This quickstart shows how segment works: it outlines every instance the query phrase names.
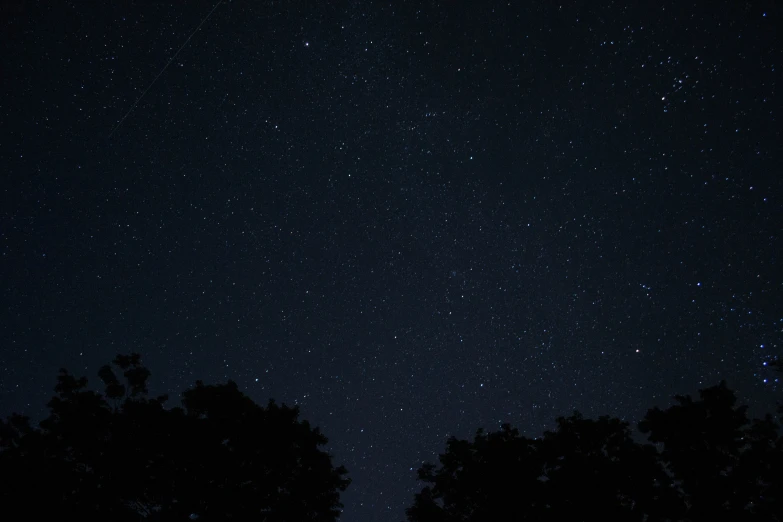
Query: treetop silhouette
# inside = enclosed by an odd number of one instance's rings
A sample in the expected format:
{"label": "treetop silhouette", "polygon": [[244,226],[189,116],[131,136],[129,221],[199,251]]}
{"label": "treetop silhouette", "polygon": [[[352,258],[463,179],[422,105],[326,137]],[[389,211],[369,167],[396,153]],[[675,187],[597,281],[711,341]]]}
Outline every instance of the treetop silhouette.
{"label": "treetop silhouette", "polygon": [[676,404],[665,410],[652,408],[638,427],[650,440],[644,444],[634,441],[629,424],[614,418],[584,419],[579,413],[557,419],[556,428],[535,439],[524,437],[506,424],[498,432],[486,434],[480,429],[472,441],[449,438],[445,453],[439,456],[440,466],[426,462],[419,470],[419,478],[426,484],[406,512],[409,522],[478,522],[484,520],[576,521],[583,520],[626,521],[714,521],[719,520],[764,521],[783,520],[783,441],[773,416],[751,421],[746,417],[747,407],[736,405],[736,395],[723,383],[701,391],[699,400],[677,395]]}
{"label": "treetop silhouette", "polygon": [[[25,513],[28,518],[45,519],[134,521],[141,520],[257,520],[263,522],[303,521],[334,522],[341,512],[340,494],[350,483],[344,466],[335,467],[329,454],[319,449],[328,441],[318,428],[299,418],[299,409],[270,401],[263,408],[242,393],[234,382],[209,386],[200,381],[182,394],[182,407],[166,408],[167,396],[149,398],[147,384],[150,374],[138,354],[120,355],[98,371],[104,393],[88,390],[88,380],[60,370],[47,417],[35,428],[25,416],[12,415],[0,423],[0,499],[8,513]],[[424,462],[417,474],[425,484],[406,513],[409,522],[478,522],[486,520],[648,522],[783,521],[783,443],[777,418],[770,415],[752,421],[724,381],[700,391],[698,398],[678,395],[667,409],[651,408],[637,427],[648,441],[639,443],[628,423],[608,416],[588,420],[578,413],[556,419],[555,427],[538,438],[525,437],[507,423],[494,433],[478,430],[472,441],[449,438],[438,465]]]}
{"label": "treetop silhouette", "polygon": [[[182,408],[165,409],[166,396],[148,399],[147,381],[150,375],[138,354],[121,355],[98,372],[105,389],[103,395],[87,389],[87,378],[77,378],[62,369],[49,408],[51,414],[34,429],[26,417],[15,415],[0,423],[0,498],[7,510],[35,517],[114,520],[256,520],[263,521],[304,520],[330,522],[336,520],[340,512],[339,494],[350,484],[345,468],[333,466],[330,456],[319,448],[328,442],[325,436],[300,419],[298,407],[279,406],[272,401],[265,407],[258,406],[231,381],[218,385],[205,385],[201,382],[183,393]],[[23,499],[40,499],[32,505]]]}

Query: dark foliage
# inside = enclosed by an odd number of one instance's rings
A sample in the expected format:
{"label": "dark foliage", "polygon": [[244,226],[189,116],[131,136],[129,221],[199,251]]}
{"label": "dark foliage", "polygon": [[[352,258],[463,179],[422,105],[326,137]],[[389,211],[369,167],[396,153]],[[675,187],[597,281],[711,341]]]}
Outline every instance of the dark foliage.
{"label": "dark foliage", "polygon": [[123,384],[111,366],[103,366],[98,373],[106,388],[103,395],[86,389],[87,381],[61,370],[54,398],[49,402],[50,414],[36,429],[30,426],[29,419],[16,415],[0,423],[0,499],[6,513],[24,514],[24,520],[96,520],[127,521],[150,520],[180,520],[335,521],[340,511],[339,495],[349,484],[344,467],[333,467],[330,456],[318,448],[328,440],[305,421],[298,421],[299,410],[270,402],[264,409],[240,392],[234,382],[210,387],[199,382],[183,395],[183,408],[164,408],[167,397],[147,398],[147,380],[150,374],[137,354],[116,357],[113,364],[123,373]]}
{"label": "dark foliage", "polygon": [[427,483],[406,513],[410,522],[476,522],[490,520],[531,521],[672,521],[713,522],[719,520],[748,521],[783,521],[783,440],[773,417],[749,421],[745,407],[737,407],[735,394],[723,383],[701,391],[699,400],[677,395],[676,404],[665,410],[651,409],[639,426],[641,432],[649,435],[649,444],[636,443],[627,424],[614,418],[585,419],[577,413],[570,417],[557,419],[557,428],[538,439],[528,439],[506,424],[501,431],[487,434],[480,430],[472,441],[449,439],[439,467],[427,462],[419,471],[419,478]]}

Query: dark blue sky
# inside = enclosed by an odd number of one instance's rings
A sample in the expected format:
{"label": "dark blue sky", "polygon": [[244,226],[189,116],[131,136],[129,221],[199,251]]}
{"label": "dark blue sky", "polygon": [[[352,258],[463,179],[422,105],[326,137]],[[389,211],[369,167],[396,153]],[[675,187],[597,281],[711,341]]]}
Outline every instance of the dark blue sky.
{"label": "dark blue sky", "polygon": [[234,380],[255,400],[293,403],[331,439],[329,449],[355,481],[344,495],[344,522],[399,522],[416,491],[415,468],[444,449],[447,435],[471,436],[479,426],[493,430],[506,421],[533,436],[572,410],[637,420],[647,408],[724,380],[757,410],[770,410],[781,391],[761,362],[780,352],[783,317],[781,306],[781,81],[780,6],[773,2],[384,2],[223,1],[131,111],[127,113],[216,3],[101,3],[15,1],[2,14],[0,261],[0,409],[41,416],[59,366],[91,377],[118,352],[139,351],[152,371],[153,391],[180,392],[199,378],[207,382]]}

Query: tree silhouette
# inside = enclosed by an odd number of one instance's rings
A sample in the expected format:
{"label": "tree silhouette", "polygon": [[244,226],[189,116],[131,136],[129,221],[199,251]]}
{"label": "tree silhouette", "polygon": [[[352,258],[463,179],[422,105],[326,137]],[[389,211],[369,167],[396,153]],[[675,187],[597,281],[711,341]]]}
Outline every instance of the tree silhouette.
{"label": "tree silhouette", "polygon": [[328,441],[317,429],[298,419],[298,407],[278,406],[271,400],[265,409],[240,392],[234,382],[214,386],[201,383],[183,393],[183,408],[164,408],[167,397],[147,398],[148,370],[141,364],[140,355],[119,356],[113,361],[124,377],[123,384],[111,366],[103,366],[98,373],[106,388],[103,395],[87,390],[87,378],[76,378],[61,369],[55,395],[49,403],[50,415],[34,429],[27,418],[15,414],[0,423],[0,498],[7,513],[24,513],[27,518],[94,519],[122,521],[153,520],[253,520],[273,522],[294,520],[328,522],[338,519],[341,506],[339,496],[349,483],[344,466],[333,467],[330,456],[318,448]]}
{"label": "tree silhouette", "polygon": [[672,474],[688,508],[688,515],[691,520],[783,520],[783,506],[780,495],[783,483],[783,440],[778,435],[778,426],[771,415],[751,421],[746,417],[747,406],[736,406],[737,398],[723,381],[719,385],[699,391],[700,400],[694,401],[690,396],[676,396],[676,404],[664,411],[655,408],[650,410],[639,426],[641,431],[649,434],[649,440],[662,446],[660,457]]}
{"label": "tree silhouette", "polygon": [[499,432],[486,434],[480,429],[472,442],[450,438],[438,467],[428,462],[419,469],[419,479],[427,483],[406,512],[409,522],[477,522],[481,520],[544,521],[579,520],[630,521],[713,521],[720,520],[765,521],[783,520],[781,498],[783,482],[783,441],[778,434],[778,426],[770,415],[762,420],[748,421],[745,407],[737,407],[734,393],[723,384],[700,391],[700,400],[677,396],[677,404],[663,411],[654,407],[640,424],[640,431],[649,434],[649,443],[640,444],[633,439],[628,424],[613,418],[585,419],[579,414],[557,419],[557,427],[536,440],[520,436],[518,431],[505,424]]}

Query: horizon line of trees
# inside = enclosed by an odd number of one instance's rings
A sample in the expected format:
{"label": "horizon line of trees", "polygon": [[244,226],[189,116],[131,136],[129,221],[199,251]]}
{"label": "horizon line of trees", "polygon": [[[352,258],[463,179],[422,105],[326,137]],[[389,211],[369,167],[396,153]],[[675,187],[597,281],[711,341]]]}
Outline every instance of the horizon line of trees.
{"label": "horizon line of trees", "polygon": [[[263,408],[241,392],[233,381],[209,386],[200,381],[182,394],[182,407],[166,408],[167,396],[148,398],[149,371],[136,354],[119,355],[97,373],[104,386],[103,394],[87,388],[88,380],[60,370],[48,417],[33,427],[29,418],[14,413],[0,423],[0,498],[6,513],[25,513],[26,518],[117,521],[232,520],[335,522],[343,509],[339,496],[351,483],[346,467],[333,465],[332,456],[321,449],[328,439],[299,416],[299,407],[279,406],[272,400]],[[723,383],[700,390],[698,399],[677,395],[672,407],[650,409],[637,428],[648,440],[636,442],[629,423],[605,415],[591,420],[578,413],[556,419],[555,428],[536,438],[525,437],[507,423],[494,433],[479,429],[472,441],[449,437],[438,464],[425,462],[417,472],[424,485],[406,511],[407,522],[554,521],[596,520],[652,522],[783,521],[783,438],[780,434],[781,409],[760,419],[748,419],[746,406],[738,406],[734,392]]]}

